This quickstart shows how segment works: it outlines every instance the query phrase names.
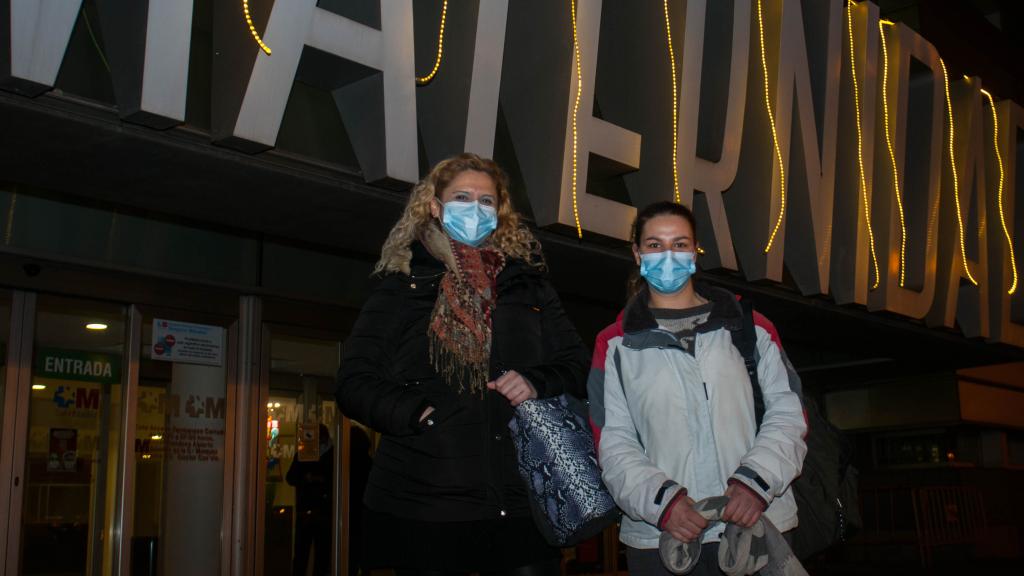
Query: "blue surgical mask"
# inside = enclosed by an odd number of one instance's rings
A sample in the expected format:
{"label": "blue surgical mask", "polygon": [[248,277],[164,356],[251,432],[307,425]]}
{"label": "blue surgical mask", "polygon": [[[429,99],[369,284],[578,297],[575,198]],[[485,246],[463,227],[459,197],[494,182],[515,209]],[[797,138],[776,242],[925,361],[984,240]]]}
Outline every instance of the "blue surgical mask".
{"label": "blue surgical mask", "polygon": [[687,252],[666,250],[664,251],[641,254],[641,265],[640,274],[655,291],[664,294],[672,294],[677,292],[685,286],[692,274],[696,272],[695,256],[693,252]]}
{"label": "blue surgical mask", "polygon": [[498,222],[496,210],[493,206],[483,205],[476,201],[470,202],[451,201],[443,204],[443,214],[442,221],[444,229],[450,237],[462,243],[475,247],[482,243],[497,227]]}

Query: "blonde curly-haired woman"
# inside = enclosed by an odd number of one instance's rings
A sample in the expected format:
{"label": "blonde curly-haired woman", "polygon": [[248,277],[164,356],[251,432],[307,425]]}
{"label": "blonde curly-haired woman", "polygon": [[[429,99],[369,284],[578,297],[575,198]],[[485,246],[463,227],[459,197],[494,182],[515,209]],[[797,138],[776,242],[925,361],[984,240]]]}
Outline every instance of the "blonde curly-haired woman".
{"label": "blonde curly-haired woman", "polygon": [[439,163],[413,190],[403,214],[385,242],[375,271],[384,277],[363,308],[347,342],[338,377],[337,399],[345,414],[383,433],[364,497],[364,568],[394,568],[400,576],[471,573],[528,576],[558,574],[558,552],[544,542],[531,518],[524,485],[517,472],[514,449],[507,430],[513,407],[527,399],[568,393],[583,394],[588,354],[547,279],[539,244],[511,206],[506,175],[495,162],[465,153]]}

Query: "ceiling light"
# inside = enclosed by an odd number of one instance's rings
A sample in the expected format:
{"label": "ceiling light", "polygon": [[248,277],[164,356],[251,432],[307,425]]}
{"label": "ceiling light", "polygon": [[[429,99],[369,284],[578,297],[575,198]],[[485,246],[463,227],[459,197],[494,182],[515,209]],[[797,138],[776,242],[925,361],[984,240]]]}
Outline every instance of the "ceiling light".
{"label": "ceiling light", "polygon": [[103,331],[109,329],[107,324],[95,322],[96,323],[89,323],[85,325],[86,329],[96,331]]}
{"label": "ceiling light", "polygon": [[46,385],[42,384],[33,384],[32,387],[33,390],[42,390],[46,389]]}

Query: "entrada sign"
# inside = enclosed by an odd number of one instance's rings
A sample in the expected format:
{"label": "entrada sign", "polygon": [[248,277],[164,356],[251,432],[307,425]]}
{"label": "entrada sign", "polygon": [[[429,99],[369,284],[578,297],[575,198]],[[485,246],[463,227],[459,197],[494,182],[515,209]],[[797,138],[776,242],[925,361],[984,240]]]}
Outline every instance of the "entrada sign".
{"label": "entrada sign", "polygon": [[120,357],[103,353],[47,348],[37,350],[35,357],[35,376],[49,379],[68,380],[112,384],[119,384],[121,379],[120,370]]}
{"label": "entrada sign", "polygon": [[[358,15],[351,3],[311,0],[252,0],[249,11],[272,55],[261,52],[233,2],[213,2],[212,140],[254,153],[274,146],[296,75],[331,92],[367,180],[413,182],[420,176],[418,137],[430,163],[462,149],[492,156],[499,124],[505,127],[536,224],[569,227],[625,239],[637,205],[675,197],[694,206],[704,230],[705,267],[741,270],[747,279],[782,282],[784,267],[803,295],[828,294],[838,303],[890,311],[940,327],[958,327],[967,335],[1024,346],[1024,310],[1012,249],[1024,225],[1018,217],[1017,130],[1024,128],[1024,108],[984,91],[981,77],[952,77],[935,47],[909,27],[880,20],[878,7],[870,2],[775,0],[672,1],[667,22],[660,2],[485,0],[451,5],[441,70],[430,85],[416,87],[415,37],[430,34],[433,60],[438,17],[425,9],[438,3],[407,0],[381,0],[379,13]],[[184,121],[193,12],[192,0],[97,0],[105,45],[122,118],[162,128]],[[0,59],[0,85],[33,95],[52,87],[82,2],[75,0],[4,0],[10,58]],[[619,182],[620,196],[587,188],[597,177]]]}

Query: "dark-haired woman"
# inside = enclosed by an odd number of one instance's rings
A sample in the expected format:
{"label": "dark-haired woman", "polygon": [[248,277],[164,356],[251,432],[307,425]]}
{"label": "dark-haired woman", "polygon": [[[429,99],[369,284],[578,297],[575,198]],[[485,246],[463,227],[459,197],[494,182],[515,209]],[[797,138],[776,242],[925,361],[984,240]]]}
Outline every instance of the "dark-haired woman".
{"label": "dark-haired woman", "polygon": [[506,176],[495,162],[465,153],[439,163],[412,191],[404,212],[386,239],[376,271],[384,277],[364,306],[346,344],[339,373],[337,396],[342,412],[382,433],[364,498],[365,568],[394,568],[399,576],[479,573],[524,576],[559,574],[558,550],[547,545],[532,520],[507,427],[513,407],[528,399],[583,391],[587,352],[545,275],[539,245],[511,205]]}
{"label": "dark-haired woman", "polygon": [[695,574],[719,574],[717,544],[725,527],[721,521],[711,525],[692,507],[697,500],[725,494],[730,500],[721,518],[748,528],[764,513],[781,532],[795,527],[797,507],[789,485],[800,472],[806,448],[803,438],[806,428],[799,396],[791,390],[788,365],[768,331],[757,325],[757,372],[767,411],[757,429],[751,384],[742,355],[733,344],[731,332],[743,318],[735,296],[725,290],[695,285],[697,239],[695,220],[689,208],[666,201],[640,210],[633,229],[633,254],[639,270],[635,293],[630,299],[619,322],[604,331],[598,341],[589,386],[593,420],[600,433],[599,452],[604,481],[624,513],[619,539],[626,545],[630,574],[665,575],[658,551],[660,533],[665,530],[684,543],[700,538],[702,550]]}

